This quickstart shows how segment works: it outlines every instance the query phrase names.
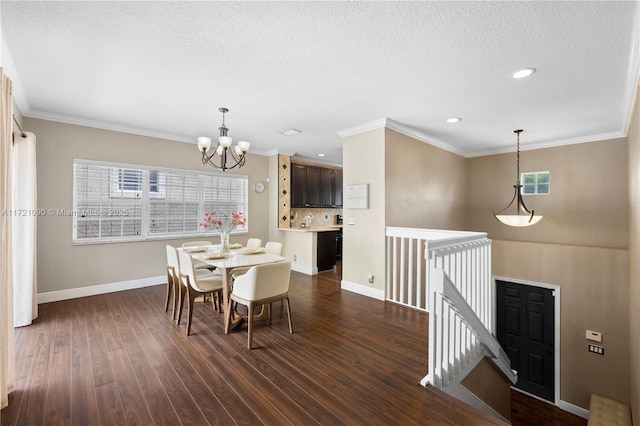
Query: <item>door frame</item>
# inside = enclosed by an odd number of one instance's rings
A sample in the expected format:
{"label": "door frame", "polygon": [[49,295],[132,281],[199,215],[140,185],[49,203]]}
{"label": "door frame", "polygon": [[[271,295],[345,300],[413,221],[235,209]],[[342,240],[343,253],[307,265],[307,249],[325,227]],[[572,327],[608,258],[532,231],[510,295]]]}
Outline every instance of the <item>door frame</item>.
{"label": "door frame", "polygon": [[[497,287],[496,280],[504,281],[552,290],[554,298],[554,404],[559,407],[560,403],[560,347],[561,343],[560,338],[560,305],[561,290],[559,286],[555,285],[499,276],[492,275],[492,296],[494,307],[492,311],[492,327],[495,335],[497,328]],[[515,389],[541,401],[550,402],[539,397],[512,386]]]}

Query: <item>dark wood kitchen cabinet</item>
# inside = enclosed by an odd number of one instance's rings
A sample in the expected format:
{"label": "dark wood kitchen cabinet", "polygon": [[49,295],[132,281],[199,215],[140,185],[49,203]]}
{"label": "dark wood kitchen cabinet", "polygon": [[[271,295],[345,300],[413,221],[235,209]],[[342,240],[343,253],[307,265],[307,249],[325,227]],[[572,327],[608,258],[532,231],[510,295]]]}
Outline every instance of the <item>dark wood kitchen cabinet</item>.
{"label": "dark wood kitchen cabinet", "polygon": [[332,269],[335,265],[337,255],[336,251],[337,245],[336,247],[337,232],[335,231],[317,232],[317,263],[318,271],[323,271]]}
{"label": "dark wood kitchen cabinet", "polygon": [[291,180],[291,192],[292,207],[321,207],[322,188],[321,177],[321,168],[316,166],[292,163]]}
{"label": "dark wood kitchen cabinet", "polygon": [[343,204],[343,170],[306,164],[292,163],[291,168],[291,206],[295,208],[313,207],[334,208],[342,208]]}
{"label": "dark wood kitchen cabinet", "polygon": [[342,207],[342,170],[326,168],[321,168],[322,195],[321,202],[321,207],[338,208]]}
{"label": "dark wood kitchen cabinet", "polygon": [[343,207],[343,170],[334,170],[334,207],[339,208]]}

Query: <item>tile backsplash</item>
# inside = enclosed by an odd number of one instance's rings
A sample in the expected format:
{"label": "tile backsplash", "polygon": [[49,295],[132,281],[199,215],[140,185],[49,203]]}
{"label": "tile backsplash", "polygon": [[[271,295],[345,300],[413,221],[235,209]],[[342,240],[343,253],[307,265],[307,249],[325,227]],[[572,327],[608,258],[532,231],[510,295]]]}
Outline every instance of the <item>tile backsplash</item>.
{"label": "tile backsplash", "polygon": [[311,227],[318,226],[326,226],[335,225],[337,222],[337,215],[342,213],[342,209],[329,208],[325,209],[319,208],[291,208],[291,228],[299,228],[301,223],[303,223],[306,216],[311,215],[312,216],[311,223]]}

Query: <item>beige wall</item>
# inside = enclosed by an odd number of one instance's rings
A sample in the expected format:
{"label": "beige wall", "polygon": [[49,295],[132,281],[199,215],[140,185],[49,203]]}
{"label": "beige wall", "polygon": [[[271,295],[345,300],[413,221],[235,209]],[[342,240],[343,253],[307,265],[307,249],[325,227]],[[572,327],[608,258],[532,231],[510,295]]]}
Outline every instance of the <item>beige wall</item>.
{"label": "beige wall", "polygon": [[[385,263],[385,180],[383,172],[385,168],[385,133],[384,129],[380,129],[345,138],[343,145],[343,162],[344,166],[343,183],[344,187],[357,184],[369,184],[369,209],[353,209],[343,208],[344,219],[343,234],[343,281],[373,288],[380,290],[384,289]],[[370,284],[367,279],[369,274],[374,274],[374,283]],[[348,225],[348,218],[352,218],[356,221],[354,225]]]}
{"label": "beige wall", "polygon": [[[492,248],[493,272],[496,276],[559,286],[561,307],[560,330],[560,366],[561,400],[588,409],[590,393],[597,393],[619,401],[629,403],[629,389],[628,296],[628,250],[580,246],[493,240]],[[605,356],[588,353],[585,333],[587,329],[602,332]]]}
{"label": "beige wall", "polygon": [[[516,177],[515,164],[515,153],[487,156],[468,159],[468,209],[467,224],[470,230],[488,232],[492,239],[511,240],[604,247],[628,248],[628,183],[627,144],[626,139],[617,139],[521,152],[521,172],[550,171],[550,194],[542,196],[524,196],[524,201],[528,208],[545,217],[535,226],[515,230],[500,223],[493,216],[492,211],[499,211],[507,205],[513,196]],[[521,140],[526,139],[526,132],[521,135]]]}
{"label": "beige wall", "polygon": [[463,230],[465,225],[466,179],[466,166],[464,158],[390,129],[385,130],[385,176],[385,204],[386,226],[393,226],[438,229]]}
{"label": "beige wall", "polygon": [[[195,145],[93,128],[29,118],[24,118],[24,128],[37,134],[37,161],[38,207],[46,209],[72,209],[72,164],[74,159],[83,159],[203,171],[215,171],[210,167],[202,165]],[[38,292],[40,293],[161,276],[165,274],[166,256],[164,246],[170,244],[179,245],[186,239],[90,245],[72,245],[72,217],[45,216],[38,219],[37,247],[38,251]],[[250,236],[267,240],[269,236],[267,211],[269,190],[259,194],[249,191],[250,221],[249,235],[232,237],[232,242],[242,242]],[[264,180],[268,174],[268,158],[250,154],[244,167],[238,171],[227,172],[248,175],[250,187],[257,180]]]}
{"label": "beige wall", "polygon": [[[525,196],[526,206],[544,215],[541,222],[529,228],[511,228],[500,223],[492,216],[492,210],[501,210],[512,197],[515,180],[515,154],[495,155],[468,159],[469,214],[467,223],[472,230],[487,231],[493,242],[493,275],[559,286],[561,295],[561,400],[588,409],[589,395],[594,392],[629,403],[629,374],[628,267],[628,192],[627,139],[611,140],[521,152],[521,172],[549,170],[551,185],[550,196]],[[587,352],[586,329],[603,332],[605,356],[594,355]]]}
{"label": "beige wall", "polygon": [[[370,207],[364,210],[344,208],[343,271],[343,280],[384,291],[385,226],[396,226],[441,229],[463,229],[465,221],[465,206],[466,162],[464,158],[387,128],[345,138],[343,154],[344,172],[344,186],[369,183]],[[368,274],[373,274],[376,278],[373,284],[367,282]],[[355,218],[356,225],[348,225],[348,217]]]}
{"label": "beige wall", "polygon": [[629,145],[629,167],[630,171],[629,178],[630,218],[629,224],[630,232],[629,254],[630,262],[629,318],[630,330],[629,341],[631,342],[630,349],[630,369],[631,373],[630,378],[631,396],[633,417],[638,424],[640,417],[640,100],[638,96],[640,89],[636,93],[636,101],[628,135]]}

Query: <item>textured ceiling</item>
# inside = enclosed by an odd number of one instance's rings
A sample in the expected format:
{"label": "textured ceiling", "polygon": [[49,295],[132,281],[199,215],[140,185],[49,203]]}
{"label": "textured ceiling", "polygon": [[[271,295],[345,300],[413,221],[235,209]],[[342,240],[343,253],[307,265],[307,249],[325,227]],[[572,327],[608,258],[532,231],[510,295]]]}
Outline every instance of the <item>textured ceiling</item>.
{"label": "textured ceiling", "polygon": [[[638,75],[638,2],[546,2],[36,2],[1,1],[2,49],[0,59],[16,86],[16,99],[24,115],[104,127],[192,142],[200,135],[216,136],[222,119],[217,107],[229,107],[226,123],[234,140],[250,140],[254,153],[280,152],[314,158],[324,152],[326,162],[341,163],[342,139],[338,132],[389,118],[398,129],[420,135],[465,156],[514,150],[513,128],[525,128],[520,140],[524,148],[625,136]],[[511,79],[512,72],[528,66],[538,69],[533,76],[520,80]],[[303,132],[292,137],[281,134],[292,127]],[[449,125],[445,120],[455,115],[463,121]]]}

